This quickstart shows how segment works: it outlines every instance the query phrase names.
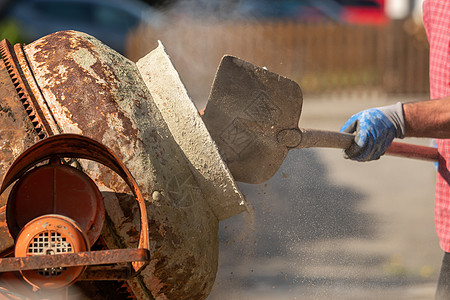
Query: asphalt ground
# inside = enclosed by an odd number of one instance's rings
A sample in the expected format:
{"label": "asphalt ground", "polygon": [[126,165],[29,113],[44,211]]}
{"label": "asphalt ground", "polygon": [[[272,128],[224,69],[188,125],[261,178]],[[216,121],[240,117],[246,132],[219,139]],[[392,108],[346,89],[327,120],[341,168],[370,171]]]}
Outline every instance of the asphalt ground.
{"label": "asphalt ground", "polygon": [[[360,163],[344,159],[342,149],[304,149],[291,151],[280,169],[272,179],[261,185],[238,184],[252,206],[251,213],[239,215],[221,222],[220,231],[219,269],[213,290],[208,299],[400,299],[433,299],[442,256],[434,226],[434,201],[435,167],[433,163],[403,158],[383,156],[379,161]],[[401,101],[420,100],[420,98],[373,96],[367,97],[354,97],[350,99],[321,97],[305,98],[300,123],[300,127],[333,130],[338,130],[351,115],[363,109]],[[433,141],[427,139],[407,139],[403,141],[428,145]]]}

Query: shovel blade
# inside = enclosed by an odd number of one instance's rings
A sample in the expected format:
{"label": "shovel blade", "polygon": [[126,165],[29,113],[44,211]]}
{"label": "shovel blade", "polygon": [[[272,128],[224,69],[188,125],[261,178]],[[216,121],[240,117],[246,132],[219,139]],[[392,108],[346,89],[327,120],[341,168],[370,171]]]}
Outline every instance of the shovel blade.
{"label": "shovel blade", "polygon": [[224,56],[217,71],[205,111],[203,119],[223,158],[227,164],[235,180],[242,182],[255,184],[265,182],[274,175],[283,162],[289,149],[296,146],[278,141],[279,132],[292,129],[297,130],[303,101],[302,92],[298,84],[287,78],[232,56]]}

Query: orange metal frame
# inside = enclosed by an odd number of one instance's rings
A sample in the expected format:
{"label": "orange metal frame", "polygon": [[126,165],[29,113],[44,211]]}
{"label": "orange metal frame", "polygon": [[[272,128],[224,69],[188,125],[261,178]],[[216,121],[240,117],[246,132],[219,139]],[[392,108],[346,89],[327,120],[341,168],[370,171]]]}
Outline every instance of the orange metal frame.
{"label": "orange metal frame", "polygon": [[[103,164],[115,172],[127,183],[137,202],[140,212],[140,236],[137,248],[94,251],[51,255],[20,257],[9,257],[0,259],[0,272],[8,272],[47,268],[83,266],[122,263],[127,262],[131,263],[130,268],[121,268],[106,266],[96,271],[112,270],[121,279],[134,276],[147,264],[150,258],[147,212],[142,194],[134,178],[124,164],[104,145],[84,136],[73,134],[60,134],[43,139],[31,147],[19,156],[12,165],[5,176],[0,191],[0,195],[14,182],[35,165],[40,162],[57,157],[62,158],[78,158],[91,160]],[[96,276],[91,272],[90,277],[95,280]]]}

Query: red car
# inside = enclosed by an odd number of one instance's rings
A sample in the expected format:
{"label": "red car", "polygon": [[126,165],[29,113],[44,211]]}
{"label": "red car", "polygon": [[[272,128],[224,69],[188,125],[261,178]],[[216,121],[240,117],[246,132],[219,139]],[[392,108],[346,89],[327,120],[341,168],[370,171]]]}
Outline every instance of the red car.
{"label": "red car", "polygon": [[341,13],[341,17],[344,22],[351,24],[375,24],[380,25],[388,23],[388,18],[385,13],[385,0],[335,0],[342,5],[343,9]]}

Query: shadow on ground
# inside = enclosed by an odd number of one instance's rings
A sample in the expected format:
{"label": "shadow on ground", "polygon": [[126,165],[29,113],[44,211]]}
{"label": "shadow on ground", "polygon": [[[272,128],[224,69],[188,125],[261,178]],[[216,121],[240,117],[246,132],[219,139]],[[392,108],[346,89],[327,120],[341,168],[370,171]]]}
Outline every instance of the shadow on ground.
{"label": "shadow on ground", "polygon": [[[364,255],[358,256],[340,253],[340,261],[332,261],[334,256],[320,258],[320,262],[310,257],[311,245],[329,240],[352,238],[359,239],[372,239],[375,233],[376,222],[372,216],[358,210],[358,206],[364,199],[365,195],[351,187],[341,186],[332,183],[327,176],[327,168],[319,159],[315,151],[306,149],[299,151],[290,151],[282,167],[273,178],[264,184],[256,185],[238,184],[253,208],[253,213],[240,215],[221,222],[220,237],[219,269],[215,285],[209,299],[224,299],[233,291],[266,287],[270,288],[281,287],[287,293],[300,285],[335,285],[349,281],[348,276],[336,274],[326,278],[322,278],[303,273],[302,267],[316,264],[321,265],[354,264],[367,269],[386,258]],[[393,281],[380,279],[377,285],[390,285]]]}

